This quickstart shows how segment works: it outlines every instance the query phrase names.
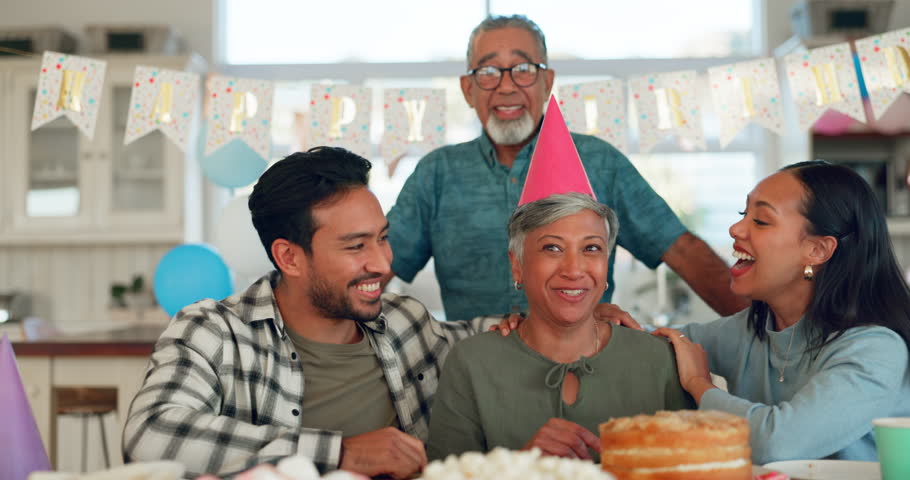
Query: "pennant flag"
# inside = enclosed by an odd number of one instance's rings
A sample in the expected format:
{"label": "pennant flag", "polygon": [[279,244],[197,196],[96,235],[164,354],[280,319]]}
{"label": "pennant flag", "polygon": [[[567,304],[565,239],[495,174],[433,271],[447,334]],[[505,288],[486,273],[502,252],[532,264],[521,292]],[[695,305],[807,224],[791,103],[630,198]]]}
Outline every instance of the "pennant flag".
{"label": "pennant flag", "polygon": [[265,160],[269,160],[271,147],[271,124],[274,84],[270,81],[224,77],[215,75],[209,79],[207,94],[210,104],[207,121],[207,130],[205,156],[207,156],[234,140],[241,140],[247,144]]}
{"label": "pennant flag", "polygon": [[596,199],[596,198],[574,143],[572,139],[555,97],[551,96],[531,160],[528,172],[518,206],[541,199],[553,194],[560,194],[573,192],[587,194]]}
{"label": "pennant flag", "polygon": [[124,146],[154,130],[159,130],[185,152],[187,148],[193,119],[198,105],[199,93],[199,76],[195,74],[145,66],[136,66],[132,91],[127,118],[127,124],[124,136]]}
{"label": "pennant flag", "polygon": [[860,61],[862,74],[871,104],[875,119],[880,119],[886,111],[902,93],[910,93],[910,28],[905,28],[855,41],[856,50]]}
{"label": "pennant flag", "polygon": [[356,86],[314,85],[311,91],[311,117],[312,146],[330,145],[343,147],[357,154],[368,158],[370,154],[370,131],[369,127],[371,107],[371,92],[369,88]]}
{"label": "pennant flag", "polygon": [[866,122],[862,102],[857,74],[854,66],[849,43],[841,43],[830,46],[810,50],[804,53],[796,53],[788,55],[784,58],[793,99],[797,107],[800,128],[807,131],[829,108],[845,114],[861,122]]}
{"label": "pennant flag", "polygon": [[445,140],[445,89],[402,88],[400,89],[385,89],[384,94],[384,127],[381,148],[382,155],[388,159],[393,159],[407,153],[423,153],[443,145]]}
{"label": "pennant flag", "polygon": [[0,437],[0,478],[7,480],[26,480],[31,472],[51,470],[50,462],[46,453],[19,374],[15,356],[7,335],[5,333],[0,341],[0,410],[3,414],[4,427]]}
{"label": "pennant flag", "polygon": [[696,89],[697,73],[692,70],[648,75],[630,78],[628,82],[633,103],[636,107],[639,136],[639,151],[646,154],[663,138],[669,135],[675,135],[690,140],[702,149],[707,148],[701,125],[701,109]]}
{"label": "pennant flag", "polygon": [[97,122],[107,62],[101,60],[47,51],[44,54],[38,80],[36,97],[31,126],[32,131],[64,115],[72,121],[84,135],[92,139]]}
{"label": "pennant flag", "polygon": [[716,112],[720,122],[720,144],[722,148],[726,147],[741,130],[751,121],[779,134],[783,134],[783,113],[775,58],[766,58],[756,60],[708,68],[712,96]]}
{"label": "pennant flag", "polygon": [[564,114],[568,128],[572,131],[595,136],[606,141],[622,152],[627,153],[627,140],[628,132],[627,109],[624,80],[607,80],[559,87],[559,103]]}

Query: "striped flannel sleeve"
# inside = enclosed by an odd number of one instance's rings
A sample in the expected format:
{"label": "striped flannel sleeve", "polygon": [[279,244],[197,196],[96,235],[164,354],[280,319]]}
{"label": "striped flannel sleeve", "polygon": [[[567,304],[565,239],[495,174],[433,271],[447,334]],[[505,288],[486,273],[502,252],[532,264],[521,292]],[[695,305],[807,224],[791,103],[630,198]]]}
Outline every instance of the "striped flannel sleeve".
{"label": "striped flannel sleeve", "polygon": [[441,326],[449,345],[453,345],[458,341],[488,330],[491,326],[499,324],[505,315],[478,316],[471,320],[445,321],[431,320]]}
{"label": "striped flannel sleeve", "polygon": [[[341,447],[341,432],[289,427],[273,423],[257,425],[249,421],[257,413],[248,404],[238,405],[236,400],[253,396],[249,383],[262,378],[262,372],[244,372],[234,362],[230,350],[223,347],[223,336],[238,333],[222,331],[223,318],[214,319],[204,314],[178,314],[156,345],[144,383],[131,405],[123,436],[124,461],[176,460],[186,465],[188,478],[207,473],[225,476],[239,472],[261,463],[274,463],[289,455],[300,454],[311,458],[322,472],[338,468]],[[281,401],[281,383],[266,379],[267,399],[258,408],[272,408]],[[223,384],[222,376],[229,378]]]}
{"label": "striped flannel sleeve", "polygon": [[496,315],[480,316],[470,320],[465,320],[440,322],[447,334],[451,336],[450,342],[460,340],[476,334],[488,331],[491,326],[498,325],[502,319],[509,317],[507,313],[503,315]]}

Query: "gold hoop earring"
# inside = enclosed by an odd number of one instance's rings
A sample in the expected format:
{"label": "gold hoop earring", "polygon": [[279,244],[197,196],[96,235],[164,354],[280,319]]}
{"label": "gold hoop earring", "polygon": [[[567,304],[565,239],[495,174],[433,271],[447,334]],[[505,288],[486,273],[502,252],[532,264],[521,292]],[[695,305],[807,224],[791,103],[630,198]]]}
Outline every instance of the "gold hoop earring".
{"label": "gold hoop earring", "polygon": [[808,281],[812,281],[814,276],[814,273],[812,265],[806,265],[804,269],[804,279]]}

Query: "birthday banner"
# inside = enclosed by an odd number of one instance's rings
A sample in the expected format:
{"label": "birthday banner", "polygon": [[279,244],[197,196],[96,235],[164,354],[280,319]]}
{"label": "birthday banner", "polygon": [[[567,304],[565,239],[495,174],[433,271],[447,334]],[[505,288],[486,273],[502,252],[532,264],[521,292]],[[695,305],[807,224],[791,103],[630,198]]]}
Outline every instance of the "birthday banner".
{"label": "birthday banner", "polygon": [[392,159],[408,153],[425,153],[443,145],[445,140],[445,107],[446,91],[442,89],[410,88],[384,89],[384,103],[383,107],[384,127],[381,148],[383,157]]}
{"label": "birthday banner", "polygon": [[627,152],[628,127],[626,109],[625,81],[620,80],[607,80],[559,87],[559,104],[569,129],[576,132],[595,136],[604,140],[623,152]]}
{"label": "birthday banner", "polygon": [[841,112],[861,122],[866,122],[863,108],[858,76],[855,69],[849,42],[811,50],[806,53],[797,53],[789,55],[784,58],[793,99],[797,106],[800,129],[806,130],[813,125],[826,110],[831,109]]}
{"label": "birthday banner", "polygon": [[910,55],[908,51],[910,47],[910,30],[906,28],[858,40],[855,44],[866,86],[875,118],[880,119],[884,113],[902,93],[910,93]]}
{"label": "birthday banner", "polygon": [[101,60],[46,51],[43,56],[42,64],[38,79],[36,96],[31,125],[32,131],[64,115],[72,121],[82,133],[89,138],[93,138],[102,96],[106,66],[106,62]]}
{"label": "birthday banner", "polygon": [[247,144],[264,159],[270,158],[272,105],[275,85],[269,81],[226,77],[217,75],[210,78],[208,82],[209,116],[207,120],[207,132],[205,154],[208,155],[234,140],[239,139]]}
{"label": "birthday banner", "polygon": [[639,151],[646,154],[663,138],[669,135],[675,135],[689,140],[702,149],[707,148],[701,125],[701,108],[698,103],[696,82],[699,76],[692,70],[633,77],[629,79],[629,89],[638,114]]}
{"label": "birthday banner", "polygon": [[371,89],[357,86],[337,86],[317,85],[312,87],[310,104],[312,140],[312,145],[330,145],[339,146],[365,157],[370,155],[369,129],[371,106]]}
{"label": "birthday banner", "polygon": [[[781,59],[769,58],[713,67],[704,76],[693,70],[653,74],[559,87],[559,98],[567,124],[572,131],[598,136],[627,154],[630,125],[627,106],[634,106],[639,140],[638,152],[645,153],[671,135],[705,149],[706,143],[702,128],[703,102],[712,101],[721,129],[719,143],[725,149],[748,123],[754,123],[779,134],[783,132],[783,109],[777,63],[781,61],[798,114],[799,129],[823,128],[819,118],[831,109],[884,132],[885,122],[877,122],[902,94],[910,91],[910,27],[855,41],[855,57],[848,42],[789,55]],[[262,159],[270,158],[273,82],[211,76],[204,96],[208,100],[206,156],[236,139],[247,143]],[[100,110],[106,67],[105,61],[45,51],[38,80],[32,131],[64,115],[91,139]],[[184,150],[189,144],[188,132],[197,104],[199,77],[189,73],[144,66],[136,68],[124,142],[129,143],[157,128]],[[438,89],[392,88],[383,91],[381,155],[391,159],[407,154],[419,154],[445,144],[446,91]],[[366,157],[371,154],[370,131],[372,90],[359,85],[314,85],[311,92],[308,145],[339,145]],[[889,113],[895,120],[890,131],[903,131],[910,123],[902,113]],[[712,93],[709,101],[698,94],[706,89]],[[869,96],[865,100],[861,83],[864,79]],[[901,98],[902,107],[910,103]]]}
{"label": "birthday banner", "polygon": [[708,69],[712,97],[721,128],[719,141],[722,148],[726,147],[747,124],[754,122],[779,134],[783,134],[783,111],[780,99],[780,91],[775,60],[771,57],[763,59],[715,67]]}
{"label": "birthday banner", "polygon": [[199,91],[199,75],[190,73],[144,66],[136,66],[124,140],[124,146],[154,130],[159,130],[183,151],[187,149],[190,132],[198,103]]}

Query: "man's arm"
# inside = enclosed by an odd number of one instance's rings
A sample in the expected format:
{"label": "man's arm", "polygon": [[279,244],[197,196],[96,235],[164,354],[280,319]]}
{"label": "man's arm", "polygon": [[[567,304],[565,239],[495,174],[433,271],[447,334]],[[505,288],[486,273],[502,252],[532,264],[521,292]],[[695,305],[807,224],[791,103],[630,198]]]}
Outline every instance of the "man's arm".
{"label": "man's arm", "polygon": [[293,427],[276,423],[257,425],[240,419],[251,412],[242,412],[236,401],[254,393],[241,388],[227,393],[218,370],[231,368],[232,360],[222,347],[222,336],[217,324],[204,316],[179,315],[178,319],[172,323],[157,344],[145,382],[132,403],[123,436],[124,457],[126,461],[176,460],[187,466],[187,476],[192,477],[206,473],[221,475],[233,474],[261,463],[273,463],[289,455],[299,454],[311,458],[322,472],[337,468],[341,452],[342,432]]}
{"label": "man's arm", "polygon": [[749,306],[749,302],[746,298],[735,295],[730,289],[731,276],[728,265],[702,240],[689,232],[685,232],[668,248],[661,258],[674,271],[714,310],[722,316],[729,316]]}

